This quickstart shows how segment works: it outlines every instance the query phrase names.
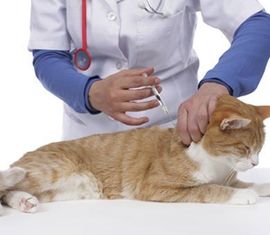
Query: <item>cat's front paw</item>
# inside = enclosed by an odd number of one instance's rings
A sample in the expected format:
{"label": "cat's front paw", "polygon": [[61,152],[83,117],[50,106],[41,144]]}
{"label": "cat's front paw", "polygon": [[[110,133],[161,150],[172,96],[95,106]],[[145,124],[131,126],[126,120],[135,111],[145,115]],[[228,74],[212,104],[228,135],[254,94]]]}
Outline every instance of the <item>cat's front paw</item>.
{"label": "cat's front paw", "polygon": [[248,205],[255,204],[257,200],[258,196],[256,192],[254,190],[248,189],[236,189],[227,203],[229,204],[240,205]]}
{"label": "cat's front paw", "polygon": [[254,189],[260,197],[270,197],[270,183],[264,183],[266,184],[262,184],[256,185],[256,184],[252,186],[252,189]]}

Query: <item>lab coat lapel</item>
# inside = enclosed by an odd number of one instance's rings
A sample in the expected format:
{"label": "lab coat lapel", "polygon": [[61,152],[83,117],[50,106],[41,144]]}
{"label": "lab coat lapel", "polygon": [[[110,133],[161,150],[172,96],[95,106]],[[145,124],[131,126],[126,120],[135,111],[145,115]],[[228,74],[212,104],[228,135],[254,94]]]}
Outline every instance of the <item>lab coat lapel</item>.
{"label": "lab coat lapel", "polygon": [[107,4],[111,9],[112,10],[116,12],[117,10],[117,1],[115,0],[100,0],[106,2]]}

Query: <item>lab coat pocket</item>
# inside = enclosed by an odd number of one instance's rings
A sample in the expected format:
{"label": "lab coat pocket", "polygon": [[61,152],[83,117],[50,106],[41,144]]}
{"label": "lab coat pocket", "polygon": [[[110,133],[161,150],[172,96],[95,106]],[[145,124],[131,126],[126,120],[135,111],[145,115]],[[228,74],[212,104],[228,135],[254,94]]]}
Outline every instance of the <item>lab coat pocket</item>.
{"label": "lab coat pocket", "polygon": [[185,59],[186,60],[189,53],[187,50],[191,50],[191,46],[192,42],[188,36],[190,33],[190,28],[193,28],[194,22],[189,22],[191,18],[184,8],[171,14],[169,14],[165,17],[155,14],[150,14],[146,11],[144,16],[141,20],[137,22],[137,49],[138,57],[137,59],[138,65],[145,66],[154,66],[158,70],[166,69],[175,65],[176,64],[184,64]]}

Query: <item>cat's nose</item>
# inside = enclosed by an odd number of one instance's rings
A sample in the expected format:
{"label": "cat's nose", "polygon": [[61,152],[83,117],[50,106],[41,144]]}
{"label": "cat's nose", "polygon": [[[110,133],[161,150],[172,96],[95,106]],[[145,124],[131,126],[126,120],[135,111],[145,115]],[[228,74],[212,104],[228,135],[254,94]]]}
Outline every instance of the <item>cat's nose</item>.
{"label": "cat's nose", "polygon": [[253,155],[255,156],[252,156],[250,160],[253,167],[257,166],[259,162],[259,160],[258,155]]}
{"label": "cat's nose", "polygon": [[258,162],[253,162],[251,163],[253,167],[257,166],[258,164]]}

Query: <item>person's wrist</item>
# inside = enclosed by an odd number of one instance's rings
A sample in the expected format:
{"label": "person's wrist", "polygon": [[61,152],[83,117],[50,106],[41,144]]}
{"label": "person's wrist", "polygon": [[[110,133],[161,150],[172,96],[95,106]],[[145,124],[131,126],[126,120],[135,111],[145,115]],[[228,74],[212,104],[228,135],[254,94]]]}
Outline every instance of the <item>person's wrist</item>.
{"label": "person's wrist", "polygon": [[99,110],[97,102],[98,98],[99,96],[100,98],[100,86],[102,82],[102,80],[96,80],[91,86],[88,93],[88,97],[89,103],[93,109],[98,110]]}
{"label": "person's wrist", "polygon": [[200,86],[199,91],[203,91],[208,92],[210,91],[216,93],[217,95],[221,95],[225,94],[230,95],[230,93],[227,88],[227,87],[219,83],[211,82],[205,82]]}

